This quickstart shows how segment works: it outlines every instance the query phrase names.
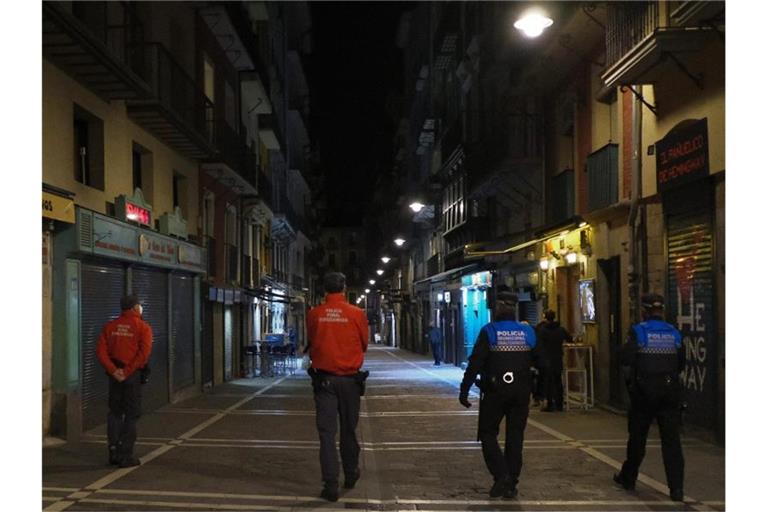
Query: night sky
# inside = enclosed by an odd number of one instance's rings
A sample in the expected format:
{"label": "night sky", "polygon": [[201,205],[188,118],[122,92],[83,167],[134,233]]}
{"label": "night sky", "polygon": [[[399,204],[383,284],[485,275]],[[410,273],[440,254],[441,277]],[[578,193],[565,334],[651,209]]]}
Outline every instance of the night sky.
{"label": "night sky", "polygon": [[395,125],[393,115],[400,114],[390,106],[402,90],[402,51],[394,44],[400,16],[413,4],[387,2],[343,3],[311,2],[314,48],[307,67],[312,109],[312,135],[319,149],[328,207],[327,225],[360,225],[373,191],[376,174],[391,168]]}

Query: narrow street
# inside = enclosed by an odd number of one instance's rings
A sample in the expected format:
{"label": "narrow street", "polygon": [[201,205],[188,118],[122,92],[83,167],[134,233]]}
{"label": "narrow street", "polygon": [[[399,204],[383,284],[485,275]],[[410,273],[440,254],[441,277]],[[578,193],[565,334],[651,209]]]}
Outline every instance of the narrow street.
{"label": "narrow street", "polygon": [[[343,491],[338,503],[327,503],[318,497],[321,486],[313,402],[308,378],[301,370],[294,376],[266,379],[241,379],[216,387],[211,393],[167,406],[140,418],[137,451],[143,465],[121,470],[107,465],[104,426],[86,433],[80,446],[68,445],[43,449],[43,509],[52,510],[352,510],[682,510],[667,495],[657,428],[653,426],[636,493],[627,493],[612,483],[611,476],[623,459],[626,427],[625,417],[598,409],[560,413],[531,412],[526,433],[524,464],[517,501],[489,501],[486,494],[492,482],[483,463],[479,443],[475,443],[477,396],[470,397],[475,406],[466,411],[456,402],[461,370],[452,366],[433,367],[429,358],[396,349],[371,345],[364,368],[371,370],[359,426],[362,477],[354,491]],[[725,449],[682,432],[686,462],[684,510],[725,510]]]}

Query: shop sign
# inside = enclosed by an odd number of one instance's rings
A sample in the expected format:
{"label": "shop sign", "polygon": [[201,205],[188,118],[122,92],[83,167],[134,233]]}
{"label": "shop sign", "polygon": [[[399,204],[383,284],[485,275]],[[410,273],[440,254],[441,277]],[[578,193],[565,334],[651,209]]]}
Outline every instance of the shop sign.
{"label": "shop sign", "polygon": [[160,217],[159,222],[159,230],[161,234],[175,236],[186,240],[188,236],[187,233],[187,222],[182,215],[181,209],[177,206],[174,210],[173,214],[167,212]]}
{"label": "shop sign", "polygon": [[227,305],[232,305],[234,302],[234,290],[232,289],[226,289],[224,292],[224,304]]}
{"label": "shop sign", "polygon": [[75,223],[75,206],[73,200],[60,196],[43,191],[42,194],[42,215],[43,217],[70,223]]}
{"label": "shop sign", "polygon": [[181,265],[198,268],[202,269],[203,263],[202,248],[189,244],[178,242],[178,251],[177,255],[178,263]]}
{"label": "shop sign", "polygon": [[707,117],[672,131],[665,137],[656,143],[657,187],[658,192],[663,192],[671,188],[709,176]]}
{"label": "shop sign", "polygon": [[471,287],[490,286],[491,282],[491,276],[489,271],[485,271],[477,273],[462,277],[462,287]]}
{"label": "shop sign", "polygon": [[176,242],[171,240],[146,233],[139,234],[139,254],[145,262],[164,265],[176,265],[176,260],[177,246]]}
{"label": "shop sign", "polygon": [[125,226],[119,224],[99,215],[93,214],[93,253],[99,255],[135,260],[139,258],[138,249],[138,233],[133,227]]}
{"label": "shop sign", "polygon": [[133,196],[129,197],[124,194],[115,198],[115,212],[118,219],[129,222],[133,222],[150,227],[152,227],[152,208],[144,199],[140,188],[136,188],[134,192]]}

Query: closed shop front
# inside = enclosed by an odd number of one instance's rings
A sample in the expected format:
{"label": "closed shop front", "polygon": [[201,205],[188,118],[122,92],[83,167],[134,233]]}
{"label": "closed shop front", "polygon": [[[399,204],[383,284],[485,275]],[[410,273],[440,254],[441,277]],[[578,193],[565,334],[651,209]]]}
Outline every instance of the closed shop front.
{"label": "closed shop front", "polygon": [[667,235],[667,302],[667,317],[681,331],[686,354],[686,365],[683,375],[685,398],[688,404],[687,418],[693,423],[709,428],[714,428],[718,416],[717,391],[717,348],[716,301],[714,281],[712,220],[713,216],[712,193],[709,180],[675,190],[665,195],[665,208]]}
{"label": "closed shop front", "polygon": [[173,379],[173,389],[178,390],[194,384],[195,376],[195,342],[194,323],[190,321],[194,316],[195,295],[194,276],[190,274],[182,274],[172,273],[171,278],[171,304],[172,308],[171,321],[171,335]]}
{"label": "closed shop front", "polygon": [[80,330],[82,342],[81,351],[81,373],[82,385],[81,389],[83,430],[89,430],[105,422],[107,414],[108,376],[96,357],[96,348],[102,328],[109,321],[120,316],[120,300],[126,289],[126,266],[121,263],[104,260],[97,262],[81,262],[81,311]]}
{"label": "closed shop front", "polygon": [[143,389],[143,411],[151,411],[181,397],[201,391],[199,362],[200,342],[199,274],[204,270],[204,252],[198,246],[152,232],[101,214],[78,208],[75,226],[57,231],[55,242],[57,254],[53,264],[62,270],[54,285],[54,296],[58,313],[53,323],[53,334],[58,344],[53,354],[53,373],[60,413],[56,418],[55,430],[76,436],[106,422],[109,378],[95,355],[100,334],[105,324],[120,315],[120,298],[129,292],[137,295],[143,306],[143,316],[153,330],[153,347],[149,364],[151,371],[149,382]]}
{"label": "closed shop front", "polygon": [[169,332],[168,325],[169,299],[168,286],[169,274],[167,270],[136,266],[132,270],[132,293],[138,296],[143,306],[143,318],[152,327],[153,335],[153,345],[149,364],[151,371],[151,376],[148,383],[143,388],[142,406],[145,411],[150,411],[158,408],[168,403],[170,399],[169,384]]}

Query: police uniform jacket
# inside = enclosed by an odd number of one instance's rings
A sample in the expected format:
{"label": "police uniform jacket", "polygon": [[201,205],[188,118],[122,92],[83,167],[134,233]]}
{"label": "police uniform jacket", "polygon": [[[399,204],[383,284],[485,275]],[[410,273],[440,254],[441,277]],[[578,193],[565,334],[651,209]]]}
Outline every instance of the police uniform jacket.
{"label": "police uniform jacket", "polygon": [[621,364],[630,370],[627,380],[630,385],[645,381],[653,382],[662,380],[678,382],[677,375],[683,370],[685,363],[685,356],[680,333],[674,326],[657,317],[652,318],[632,326],[628,334],[627,341],[623,346],[620,355]]}
{"label": "police uniform jacket", "polygon": [[482,388],[485,393],[498,393],[506,395],[513,395],[527,398],[530,393],[531,383],[530,368],[539,358],[534,330],[528,324],[509,319],[500,319],[484,326],[477,337],[461,386],[462,393],[466,395],[478,375],[481,375]]}

